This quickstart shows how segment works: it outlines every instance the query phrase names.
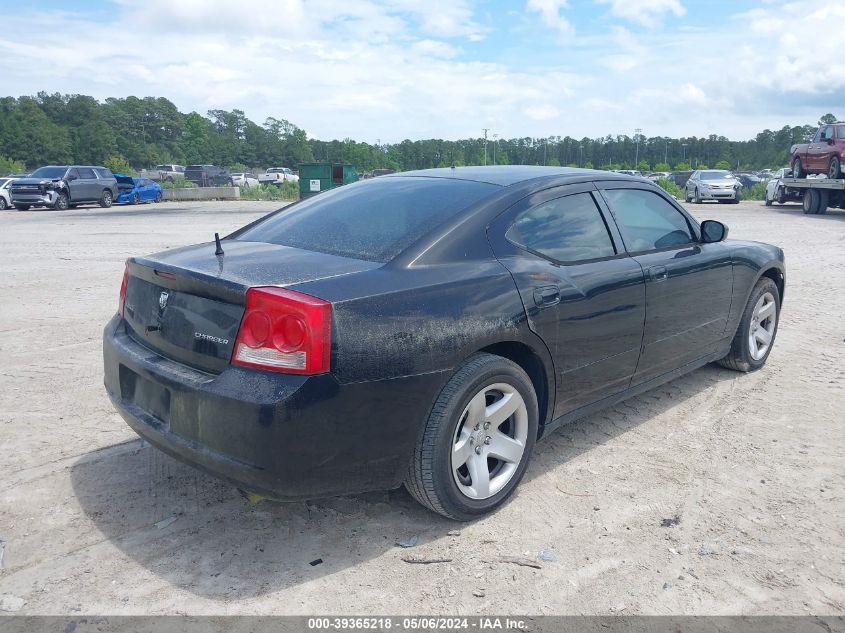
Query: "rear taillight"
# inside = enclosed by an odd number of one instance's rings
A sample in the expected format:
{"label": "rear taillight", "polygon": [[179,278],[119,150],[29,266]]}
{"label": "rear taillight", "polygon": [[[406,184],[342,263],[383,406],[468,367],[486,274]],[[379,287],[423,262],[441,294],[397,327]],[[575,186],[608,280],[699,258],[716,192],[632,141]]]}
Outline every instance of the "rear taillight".
{"label": "rear taillight", "polygon": [[231,364],[287,373],[310,375],[329,372],[331,341],[331,304],[315,297],[294,291],[272,287],[249,288],[246,295],[246,308],[235,343]]}
{"label": "rear taillight", "polygon": [[125,267],[123,276],[120,288],[119,303],[119,313],[122,318],[124,316],[125,302],[127,289],[128,279],[128,267]]}

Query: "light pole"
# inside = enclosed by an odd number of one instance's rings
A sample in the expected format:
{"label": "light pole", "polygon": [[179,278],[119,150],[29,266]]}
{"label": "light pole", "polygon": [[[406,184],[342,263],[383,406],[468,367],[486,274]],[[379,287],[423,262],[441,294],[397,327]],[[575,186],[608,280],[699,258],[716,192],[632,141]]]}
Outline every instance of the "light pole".
{"label": "light pole", "polygon": [[497,166],[496,156],[497,144],[498,134],[494,133],[492,136],[494,141],[493,156],[493,164]]}
{"label": "light pole", "polygon": [[688,145],[687,143],[683,143],[682,146],[683,150],[682,157],[682,162],[686,163],[685,162],[685,152],[686,148]]}
{"label": "light pole", "polygon": [[486,167],[487,163],[487,136],[489,128],[483,128],[484,134],[484,164]]}
{"label": "light pole", "polygon": [[639,165],[638,157],[639,139],[642,132],[642,128],[635,128],[635,139],[636,145],[635,160],[634,169],[637,170]]}
{"label": "light pole", "polygon": [[579,168],[582,167],[583,161],[583,145],[579,145]]}
{"label": "light pole", "polygon": [[664,164],[668,165],[668,138],[665,142],[665,143]]}

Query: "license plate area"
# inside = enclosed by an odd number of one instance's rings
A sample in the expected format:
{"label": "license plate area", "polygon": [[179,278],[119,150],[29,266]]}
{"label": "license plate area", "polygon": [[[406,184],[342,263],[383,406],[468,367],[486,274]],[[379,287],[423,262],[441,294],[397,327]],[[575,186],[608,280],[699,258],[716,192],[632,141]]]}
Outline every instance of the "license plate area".
{"label": "license plate area", "polygon": [[141,376],[122,364],[119,371],[121,399],[136,406],[162,422],[168,428],[170,423],[170,390]]}

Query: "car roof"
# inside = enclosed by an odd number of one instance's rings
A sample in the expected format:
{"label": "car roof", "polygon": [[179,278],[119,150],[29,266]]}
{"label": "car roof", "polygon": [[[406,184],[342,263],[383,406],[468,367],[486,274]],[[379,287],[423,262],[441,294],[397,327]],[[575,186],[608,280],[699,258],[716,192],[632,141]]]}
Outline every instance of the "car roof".
{"label": "car roof", "polygon": [[564,178],[572,181],[601,179],[628,180],[640,182],[643,178],[607,171],[562,167],[533,166],[523,165],[510,165],[508,166],[483,166],[440,168],[409,171],[380,176],[380,178],[420,177],[437,178],[447,178],[488,183],[505,187],[539,179],[557,179]]}

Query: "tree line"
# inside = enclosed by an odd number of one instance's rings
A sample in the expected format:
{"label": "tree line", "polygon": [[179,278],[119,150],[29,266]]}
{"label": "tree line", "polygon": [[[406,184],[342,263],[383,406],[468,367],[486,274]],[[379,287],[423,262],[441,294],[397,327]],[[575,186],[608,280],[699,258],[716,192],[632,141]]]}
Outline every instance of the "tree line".
{"label": "tree line", "polygon": [[[139,169],[159,164],[214,164],[237,171],[318,161],[351,163],[360,172],[381,168],[403,170],[483,164],[565,165],[592,168],[666,171],[715,166],[741,170],[779,167],[787,164],[789,147],[814,133],[816,125],[785,126],[778,131],[764,130],[751,139],[738,142],[721,136],[671,138],[621,135],[579,139],[568,137],[493,139],[480,137],[457,140],[428,139],[387,144],[361,142],[350,139],[326,141],[307,137],[306,131],[285,119],[270,117],[260,124],[248,119],[242,110],[209,110],[204,116],[196,112],[183,113],[167,98],[144,97],[109,98],[101,102],[90,96],[40,92],[36,96],[0,97],[0,173],[28,170],[47,164],[105,164],[117,170]],[[826,113],[818,123],[836,121],[836,117]]]}

